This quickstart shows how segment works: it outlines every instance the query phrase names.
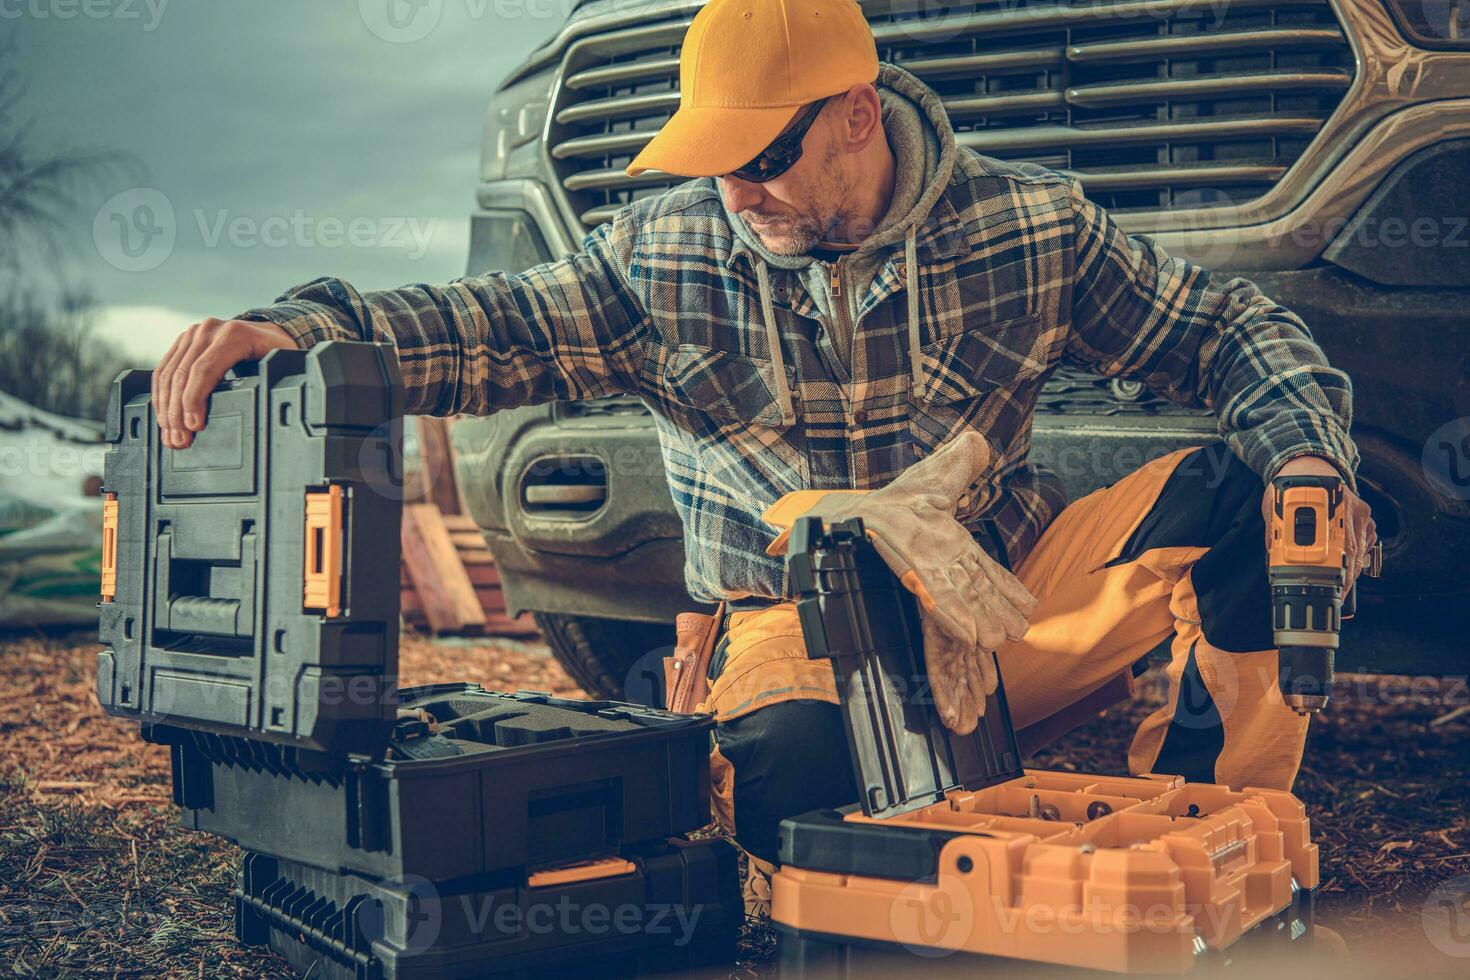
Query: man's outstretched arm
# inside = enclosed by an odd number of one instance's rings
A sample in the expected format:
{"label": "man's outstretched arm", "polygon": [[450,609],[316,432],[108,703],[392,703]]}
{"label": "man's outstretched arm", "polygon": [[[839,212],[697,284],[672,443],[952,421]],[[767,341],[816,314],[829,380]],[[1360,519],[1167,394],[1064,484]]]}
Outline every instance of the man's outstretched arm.
{"label": "man's outstretched arm", "polygon": [[1073,332],[1067,348],[1068,358],[1107,376],[1136,378],[1177,403],[1215,410],[1221,435],[1237,456],[1268,480],[1288,458],[1313,454],[1331,461],[1352,484],[1359,456],[1350,436],[1352,393],[1348,375],[1332,367],[1300,318],[1262,293],[1254,284],[1240,277],[1223,282],[1206,269],[1169,255],[1146,237],[1126,235],[1104,210],[1087,200],[1073,182],[1071,203],[1076,267],[1073,294]]}
{"label": "man's outstretched arm", "polygon": [[[1348,375],[1330,365],[1301,319],[1242,277],[1221,281],[1208,270],[1171,256],[1147,238],[1126,235],[1104,210],[1084,198],[1075,181],[1070,187],[1075,266],[1073,297],[1073,331],[1067,347],[1068,358],[1104,375],[1137,378],[1176,403],[1214,410],[1221,435],[1236,455],[1267,481],[1280,474],[1340,474],[1349,485],[1347,517],[1351,580],[1361,569],[1377,533],[1368,507],[1355,493],[1359,453],[1349,434],[1352,418],[1352,387]],[[1270,489],[1266,489],[1262,508],[1269,507]]]}
{"label": "man's outstretched arm", "polygon": [[183,449],[204,425],[208,394],[235,363],[261,358],[273,348],[306,347],[330,339],[388,341],[396,344],[409,414],[485,414],[499,409],[554,400],[579,400],[638,390],[650,331],[647,316],[628,285],[623,271],[632,246],[630,230],[621,215],[589,232],[577,254],[515,274],[494,272],[440,284],[415,284],[396,289],[361,293],[341,279],[321,278],[292,289],[272,305],[250,310],[231,320],[206,320],[181,333],[154,373],[154,399],[165,445]]}

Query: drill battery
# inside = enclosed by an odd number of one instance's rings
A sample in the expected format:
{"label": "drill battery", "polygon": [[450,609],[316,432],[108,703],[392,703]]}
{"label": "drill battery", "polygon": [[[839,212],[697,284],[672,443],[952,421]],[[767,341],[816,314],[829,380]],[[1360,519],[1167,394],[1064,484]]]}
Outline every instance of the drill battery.
{"label": "drill battery", "polygon": [[1178,776],[1113,777],[1022,769],[1002,686],[997,688],[975,733],[960,737],[942,727],[922,682],[922,639],[916,601],[881,560],[858,519],[825,527],[818,518],[802,518],[794,529],[787,558],[810,656],[832,659],[861,802],[845,809],[813,811],[781,823],[779,868],[772,881],[772,918],[779,935],[781,975],[794,978],[933,973],[945,953],[978,954],[1103,971],[1176,975],[1298,948],[1311,934],[1312,893],[1318,883],[1318,857],[1302,804],[1288,792],[1187,783]]}

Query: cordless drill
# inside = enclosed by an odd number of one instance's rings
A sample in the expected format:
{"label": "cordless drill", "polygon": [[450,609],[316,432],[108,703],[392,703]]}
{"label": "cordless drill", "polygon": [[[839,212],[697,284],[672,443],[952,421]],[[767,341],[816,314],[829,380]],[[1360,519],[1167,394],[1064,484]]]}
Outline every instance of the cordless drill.
{"label": "cordless drill", "polygon": [[[1273,636],[1279,652],[1278,685],[1286,704],[1302,715],[1319,712],[1328,702],[1334,677],[1334,660],[1342,620],[1354,615],[1356,589],[1347,589],[1347,553],[1344,480],[1335,476],[1300,475],[1278,477],[1272,481],[1274,496],[1270,534],[1268,573],[1272,598]],[[1379,550],[1376,544],[1364,574],[1378,575]]]}

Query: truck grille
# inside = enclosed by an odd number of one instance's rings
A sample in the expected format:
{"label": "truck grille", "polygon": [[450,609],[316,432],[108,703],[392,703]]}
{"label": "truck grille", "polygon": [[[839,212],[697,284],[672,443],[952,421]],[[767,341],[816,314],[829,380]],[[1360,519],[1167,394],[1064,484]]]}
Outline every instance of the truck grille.
{"label": "truck grille", "polygon": [[[1029,161],[1079,176],[1089,196],[1110,210],[1136,212],[1191,209],[1250,202],[1280,180],[1313,139],[1352,81],[1353,55],[1327,0],[1007,0],[950,6],[904,3],[913,9],[900,13],[889,0],[863,2],[882,58],[912,72],[943,97],[960,144],[999,159]],[[589,228],[607,219],[623,204],[683,179],[650,172],[631,179],[622,170],[678,106],[678,54],[688,19],[611,32],[573,48],[567,58],[550,128],[550,155],[572,209]]]}
{"label": "truck grille", "polygon": [[[1037,402],[1036,413],[1042,415],[1131,416],[1174,416],[1206,419],[1214,417],[1210,411],[1183,408],[1151,392],[1139,382],[1125,382],[1100,377],[1075,368],[1060,366],[1047,383]],[[643,401],[636,396],[622,395],[591,401],[556,403],[557,421],[589,419],[600,422],[614,422],[630,418],[648,417],[650,413]]]}

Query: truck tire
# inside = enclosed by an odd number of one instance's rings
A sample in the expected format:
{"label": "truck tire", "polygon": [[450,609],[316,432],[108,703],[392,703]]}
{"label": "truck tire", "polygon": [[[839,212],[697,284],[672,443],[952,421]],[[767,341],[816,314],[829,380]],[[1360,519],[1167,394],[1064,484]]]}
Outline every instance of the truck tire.
{"label": "truck tire", "polygon": [[[631,700],[662,707],[661,658],[672,651],[674,631],[672,623],[650,623],[541,612],[535,612],[534,617],[545,639],[559,663],[590,697],[617,700]],[[639,676],[632,684],[626,683],[636,666]]]}

